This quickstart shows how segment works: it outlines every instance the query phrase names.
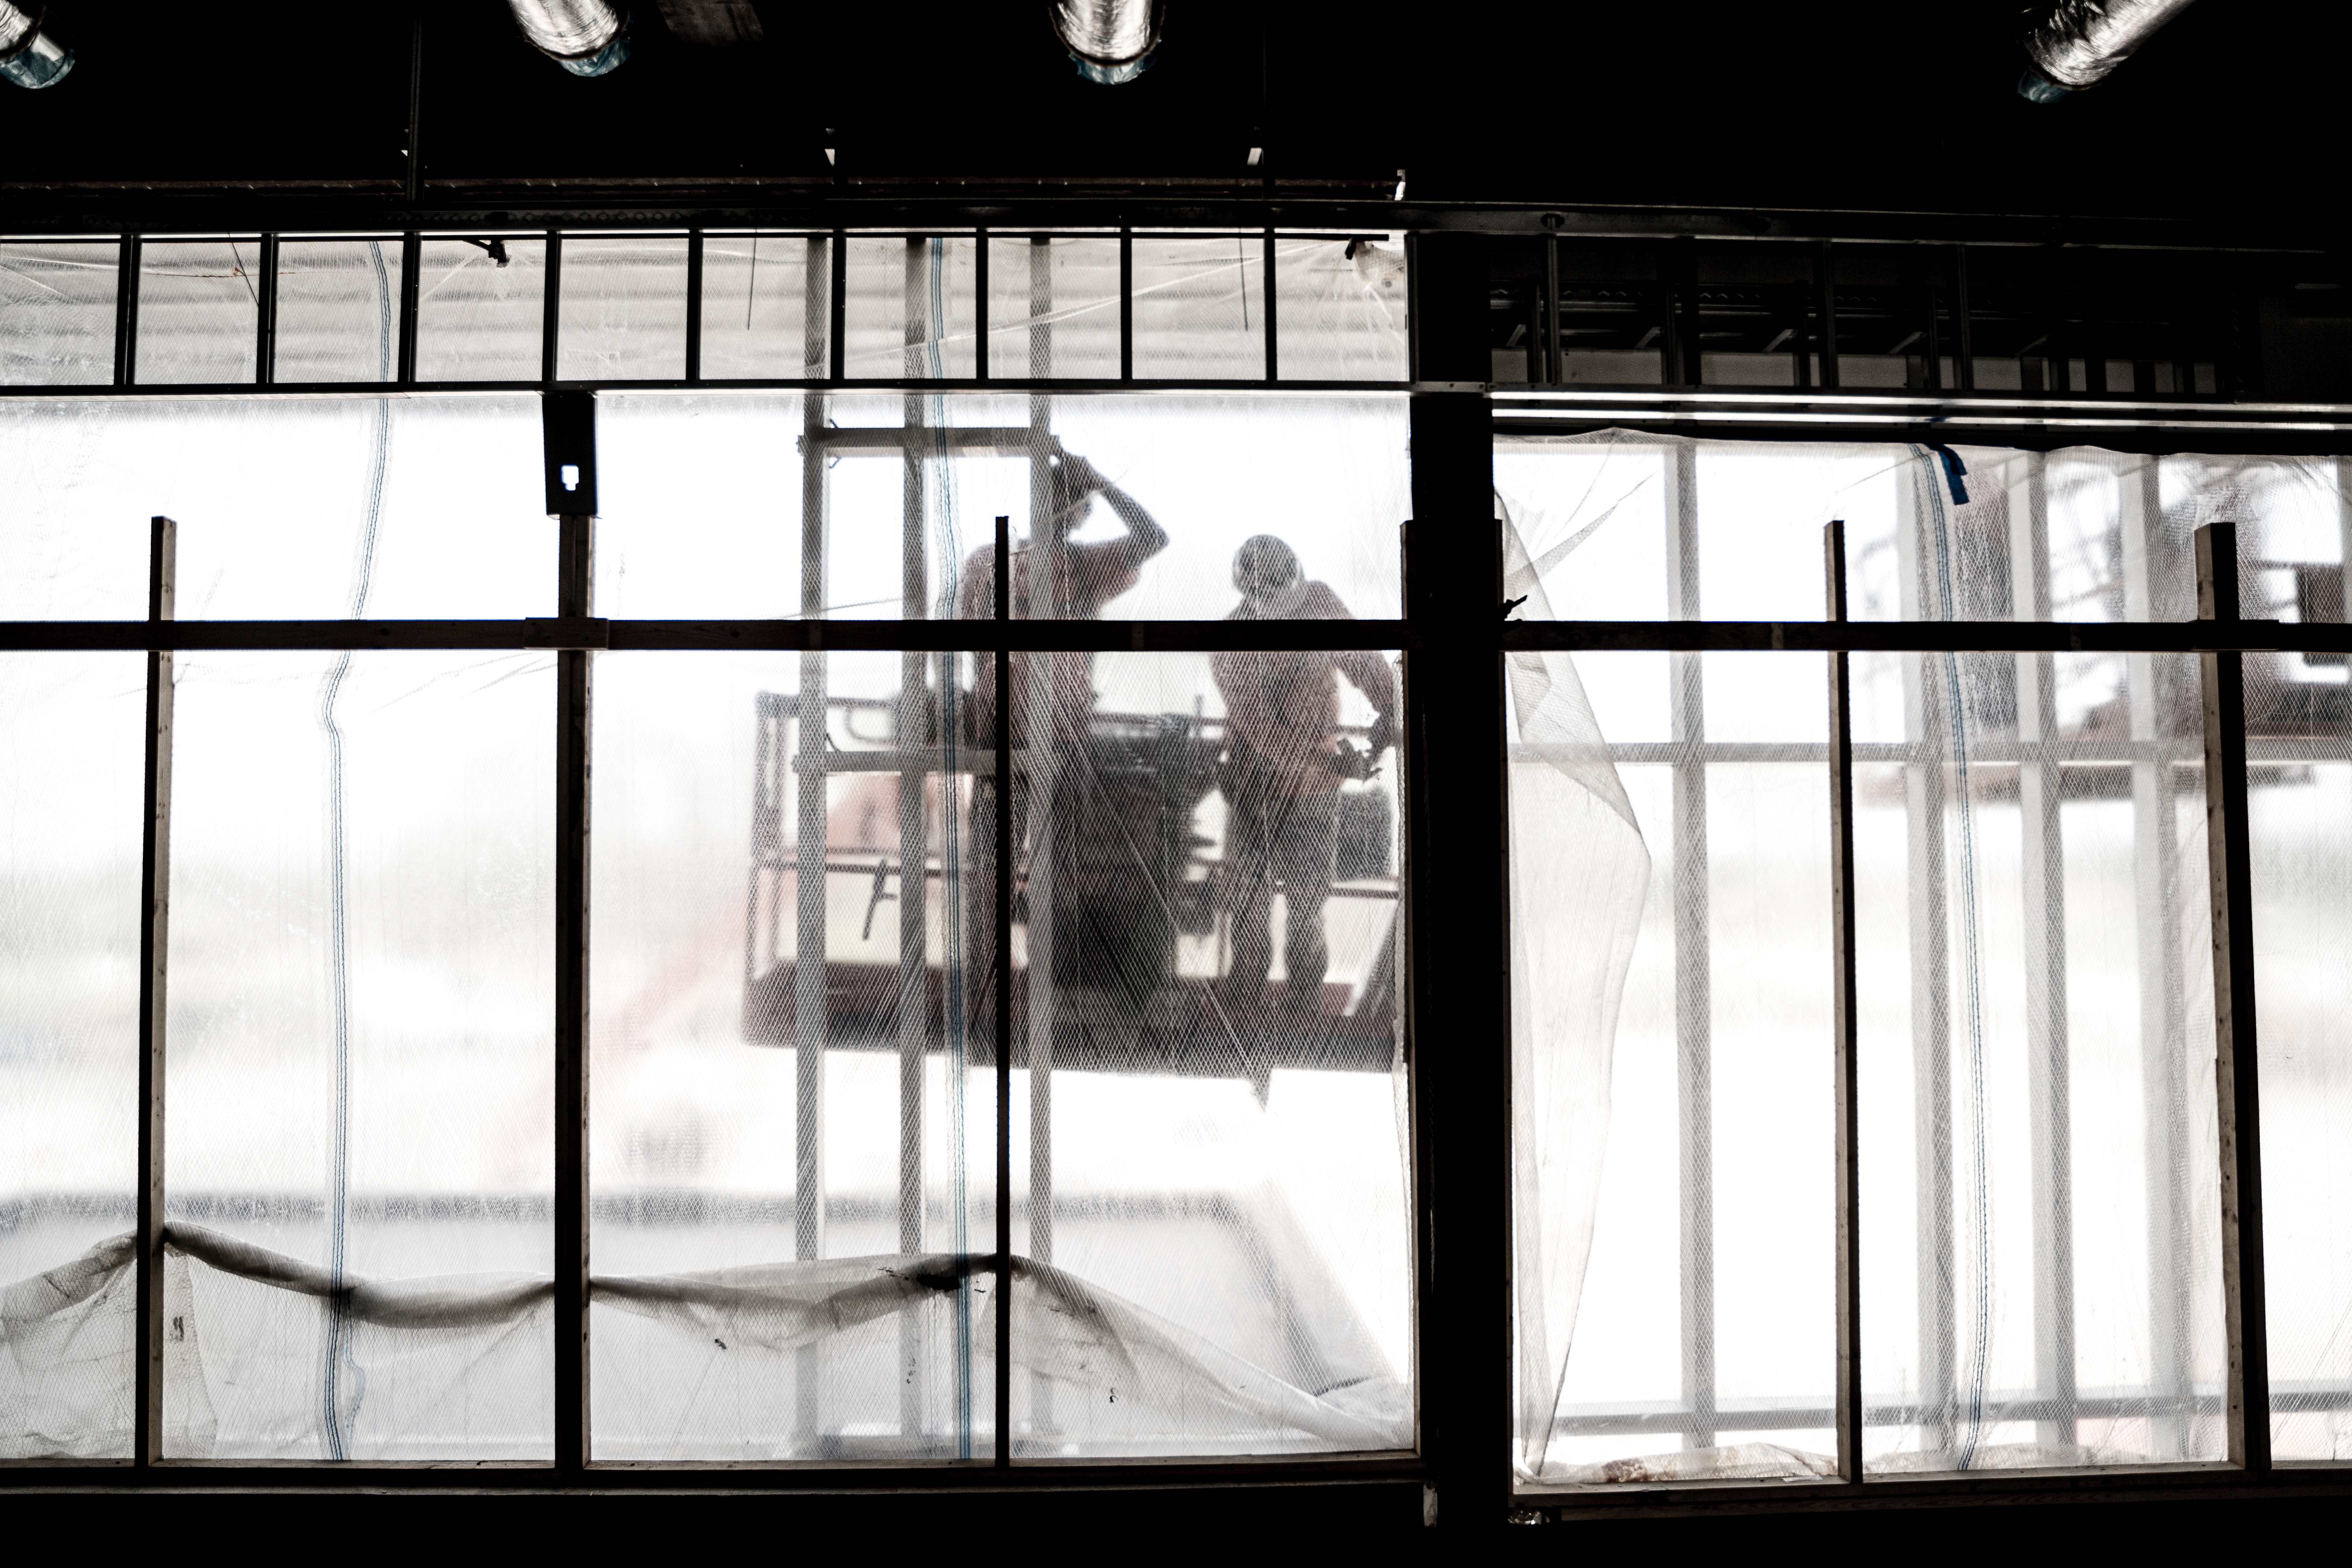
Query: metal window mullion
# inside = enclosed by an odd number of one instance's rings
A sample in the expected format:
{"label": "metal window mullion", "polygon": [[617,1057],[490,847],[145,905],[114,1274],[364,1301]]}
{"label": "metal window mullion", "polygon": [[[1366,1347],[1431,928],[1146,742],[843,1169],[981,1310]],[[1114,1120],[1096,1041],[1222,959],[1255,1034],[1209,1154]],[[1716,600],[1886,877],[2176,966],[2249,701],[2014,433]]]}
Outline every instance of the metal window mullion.
{"label": "metal window mullion", "polygon": [[560,361],[559,354],[562,247],[563,237],[560,231],[549,231],[545,237],[541,379],[542,383],[555,383]]}
{"label": "metal window mullion", "polygon": [[[2036,1390],[2061,1413],[2038,1422],[2037,1439],[2047,1445],[2074,1445],[2078,1439],[2074,1264],[2070,1039],[2061,770],[2057,753],[2055,655],[2043,651],[2016,655],[2021,883],[2033,1261],[2033,1340]],[[2046,458],[2037,453],[2027,458],[2024,482],[2008,494],[2013,615],[2021,621],[2047,621],[2051,606]]]}
{"label": "metal window mullion", "polygon": [[[1012,808],[1014,797],[1011,739],[1012,697],[1008,650],[1000,647],[993,654],[996,700],[994,706],[997,791],[993,823],[993,1018],[992,1041],[995,1097],[993,1225],[993,1270],[995,1286],[992,1382],[995,1468],[1009,1467],[1012,1456],[1011,1391],[1012,1254],[1011,1110],[1013,876]],[[996,521],[993,563],[994,618],[1002,623],[1010,619],[1011,584],[1010,519],[1001,515]]]}
{"label": "metal window mullion", "polygon": [[[690,383],[700,381],[702,370],[702,323],[705,287],[705,235],[698,228],[689,232],[688,239],[688,266],[684,359],[684,379]],[[913,367],[909,364],[908,374],[914,374]]]}
{"label": "metal window mullion", "polygon": [[1133,238],[1131,228],[1122,227],[1118,236],[1119,300],[1119,359],[1118,378],[1123,382],[1133,380],[1134,345],[1134,276]]}
{"label": "metal window mullion", "polygon": [[142,272],[142,238],[135,233],[125,233],[119,251],[115,328],[113,385],[128,386],[135,384],[138,314]]}
{"label": "metal window mullion", "polygon": [[1558,384],[1565,381],[1559,315],[1560,311],[1559,244],[1557,233],[1549,233],[1544,238],[1543,309],[1546,351],[1546,384]]}
{"label": "metal window mullion", "polygon": [[974,381],[986,382],[990,377],[989,306],[990,282],[990,235],[984,227],[975,230],[975,295],[974,318],[975,358]]}
{"label": "metal window mullion", "polygon": [[[2221,1252],[2226,1343],[2227,1458],[2250,1473],[2261,1476],[2272,1468],[2259,1103],[2258,1047],[2242,653],[2215,652],[2201,655],[2203,733],[2216,1034]],[[2212,622],[2240,619],[2235,524],[2200,526],[2195,536],[2200,618]]]}
{"label": "metal window mullion", "polygon": [[[1684,1446],[1692,1450],[1714,1446],[1717,1395],[1712,1107],[1711,910],[1706,760],[1683,756],[1672,766],[1677,1123],[1680,1381],[1687,1422]],[[1667,580],[1670,613],[1679,620],[1701,618],[1697,452],[1694,443],[1677,441],[1664,455],[1667,485]],[[1669,654],[1670,739],[1678,746],[1702,747],[1705,741],[1704,653]]]}
{"label": "metal window mullion", "polygon": [[[146,655],[147,692],[144,742],[139,995],[137,1241],[132,1426],[132,1464],[142,1470],[163,1458],[165,1304],[164,1233],[166,1046],[171,798],[175,654],[156,648]],[[175,616],[176,525],[170,518],[152,518],[148,616],[151,625],[171,621]]]}
{"label": "metal window mullion", "polygon": [[[1834,1414],[1839,1478],[1853,1485],[1864,1480],[1863,1434],[1864,1422],[1858,1088],[1858,962],[1850,654],[1841,651],[1830,655],[1830,796],[1832,837],[1833,1079],[1836,1342]],[[1843,521],[1832,521],[1824,531],[1828,618],[1842,623],[1848,619]]]}
{"label": "metal window mullion", "polygon": [[1277,332],[1276,279],[1277,268],[1276,231],[1269,227],[1264,233],[1263,248],[1262,305],[1265,326],[1265,380],[1270,384],[1277,381],[1279,363]]}
{"label": "metal window mullion", "polygon": [[828,276],[828,326],[827,338],[829,379],[836,384],[845,378],[846,231],[836,229],[831,235]]}
{"label": "metal window mullion", "polygon": [[418,328],[421,297],[421,236],[412,229],[402,237],[402,265],[397,336],[397,381],[407,386],[415,383],[418,348]]}
{"label": "metal window mullion", "polygon": [[257,337],[256,384],[268,386],[275,381],[279,271],[279,237],[274,233],[265,233],[260,237],[257,267]]}
{"label": "metal window mullion", "polygon": [[[569,648],[557,654],[555,1054],[554,1157],[556,1176],[553,1209],[556,1260],[553,1309],[557,1339],[554,1461],[559,1472],[577,1474],[592,1454],[589,1428],[589,1318],[588,1098],[590,861],[591,657],[586,648]],[[591,514],[559,516],[559,610],[583,618],[593,612],[594,518]]]}

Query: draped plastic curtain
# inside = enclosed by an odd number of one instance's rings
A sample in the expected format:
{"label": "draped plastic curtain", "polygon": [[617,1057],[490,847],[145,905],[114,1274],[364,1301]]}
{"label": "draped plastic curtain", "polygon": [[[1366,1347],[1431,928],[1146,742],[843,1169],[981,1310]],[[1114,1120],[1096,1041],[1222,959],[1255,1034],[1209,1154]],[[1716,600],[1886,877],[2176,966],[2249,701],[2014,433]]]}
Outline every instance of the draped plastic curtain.
{"label": "draped plastic curtain", "polygon": [[[2144,1463],[2219,1456],[2221,1358],[2212,1041],[2198,666],[2179,656],[1855,655],[1865,1459],[1874,1472]],[[1823,768],[1821,667],[1777,696],[1751,684],[1733,707],[1712,663],[1697,723],[1682,655],[1582,655],[1575,661],[1603,744],[1528,746],[1529,658],[1511,669],[1521,1472],[1571,1484],[1815,1474],[1831,1470],[1827,1009],[1776,1079],[1733,1098],[1721,1086],[1770,1047],[1772,1016],[1732,1017],[1727,999],[1785,985],[1787,959],[1735,930],[1734,911],[1761,895],[1802,924],[1828,883],[1730,854],[1720,790],[1762,759]],[[2236,521],[2246,616],[2341,620],[2347,499],[2335,461],[1675,441],[1616,432],[1497,448],[1502,501],[1562,616],[1820,617],[1822,524],[1844,519],[1856,618],[2172,620],[2194,616],[2193,530]],[[2334,1452],[2352,1384],[2337,1289],[2347,1255],[2330,1211],[2339,1185],[2313,1162],[2343,1110],[2329,1021],[2343,1013],[2346,970],[2310,925],[2352,847],[2329,809],[2352,746],[2342,666],[2295,656],[2247,658],[2265,1104],[2267,1193],[2274,1342],[2296,1347],[2273,1377],[2277,1432],[2314,1456]],[[1648,912],[1617,870],[1636,858],[1607,779],[1537,761],[1614,756],[1641,820],[1641,774],[1663,760],[1680,776],[1649,841],[1676,869],[1651,880]],[[1745,834],[1826,847],[1823,793],[1764,795]],[[1756,1229],[1805,1265],[1768,1291],[1740,1287],[1732,1253]],[[1827,989],[1827,945],[1798,955]],[[1767,1354],[1742,1346],[1759,1323],[1777,1325]],[[1780,1201],[1743,1209],[1759,1178]],[[1685,793],[1699,769],[1717,797]]]}

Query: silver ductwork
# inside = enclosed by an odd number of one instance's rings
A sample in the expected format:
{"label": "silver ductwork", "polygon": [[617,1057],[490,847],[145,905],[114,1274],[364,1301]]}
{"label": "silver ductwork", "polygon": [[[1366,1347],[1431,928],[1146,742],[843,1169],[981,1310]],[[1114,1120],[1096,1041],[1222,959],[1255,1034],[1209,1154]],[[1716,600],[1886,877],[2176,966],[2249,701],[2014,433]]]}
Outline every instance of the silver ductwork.
{"label": "silver ductwork", "polygon": [[626,61],[630,52],[627,15],[609,0],[509,0],[516,23],[531,45],[577,76],[591,77],[604,75]]}
{"label": "silver ductwork", "polygon": [[1055,33],[1084,78],[1106,85],[1129,81],[1148,68],[1160,39],[1163,0],[1049,0]]}
{"label": "silver ductwork", "polygon": [[42,31],[42,14],[28,13],[5,0],[0,0],[0,77],[30,89],[49,87],[68,74],[74,63],[74,52],[57,44]]}
{"label": "silver ductwork", "polygon": [[2188,7],[2192,0],[2059,0],[2053,9],[2028,30],[2024,42],[2030,66],[2019,85],[2020,94],[2036,102],[2051,102],[2099,83],[2119,67],[2147,38]]}

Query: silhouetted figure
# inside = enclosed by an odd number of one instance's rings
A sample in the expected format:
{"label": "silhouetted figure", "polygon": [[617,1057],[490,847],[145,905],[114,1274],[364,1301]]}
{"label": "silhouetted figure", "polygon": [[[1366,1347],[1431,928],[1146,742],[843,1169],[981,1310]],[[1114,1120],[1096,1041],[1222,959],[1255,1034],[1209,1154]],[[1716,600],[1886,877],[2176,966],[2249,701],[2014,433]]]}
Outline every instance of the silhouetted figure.
{"label": "silhouetted figure", "polygon": [[[1392,742],[1398,699],[1391,668],[1379,653],[1358,652],[1223,652],[1213,656],[1213,674],[1226,707],[1228,744],[1219,780],[1229,808],[1223,861],[1233,914],[1233,951],[1225,994],[1239,1007],[1262,1006],[1271,969],[1271,900],[1277,888],[1286,899],[1284,1007],[1301,1013],[1318,1013],[1328,957],[1321,914],[1334,878],[1339,787],[1344,778],[1366,776]],[[1244,596],[1228,619],[1350,619],[1352,615],[1327,584],[1304,579],[1297,554],[1279,538],[1260,534],[1246,541],[1234,557],[1233,582]],[[1339,737],[1338,676],[1343,674],[1371,702],[1376,715],[1368,751],[1358,752]]]}

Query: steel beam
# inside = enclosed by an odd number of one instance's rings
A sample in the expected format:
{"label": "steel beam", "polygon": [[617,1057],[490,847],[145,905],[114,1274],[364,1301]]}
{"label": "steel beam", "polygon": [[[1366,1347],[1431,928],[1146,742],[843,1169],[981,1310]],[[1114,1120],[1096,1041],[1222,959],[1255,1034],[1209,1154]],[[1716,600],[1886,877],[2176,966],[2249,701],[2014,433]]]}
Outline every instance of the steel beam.
{"label": "steel beam", "polygon": [[[171,795],[173,744],[174,654],[163,649],[147,654],[142,832],[139,998],[137,1251],[131,1453],[134,1466],[144,1468],[164,1459],[165,1261],[164,1247]],[[151,519],[149,619],[159,625],[175,616],[176,524],[168,516]]]}

